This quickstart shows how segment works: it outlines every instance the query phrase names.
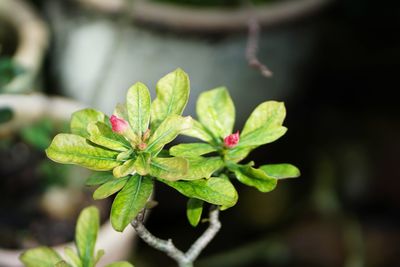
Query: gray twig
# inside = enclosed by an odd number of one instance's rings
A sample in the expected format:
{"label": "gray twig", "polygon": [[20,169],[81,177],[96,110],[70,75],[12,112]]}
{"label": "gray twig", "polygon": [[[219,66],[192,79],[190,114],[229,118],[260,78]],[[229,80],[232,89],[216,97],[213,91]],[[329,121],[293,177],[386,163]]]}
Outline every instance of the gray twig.
{"label": "gray twig", "polygon": [[267,77],[271,77],[273,74],[269,68],[264,64],[260,62],[257,56],[258,47],[260,31],[260,26],[257,20],[253,14],[249,19],[248,22],[248,37],[246,51],[246,58],[248,62],[249,66],[259,70],[263,76]]}
{"label": "gray twig", "polygon": [[210,210],[209,217],[209,226],[206,230],[193,244],[186,253],[183,252],[177,248],[176,248],[171,239],[165,240],[156,237],[147,230],[143,223],[143,212],[139,213],[137,217],[130,223],[136,231],[139,237],[145,242],[152,247],[165,253],[170,257],[176,261],[180,267],[192,267],[194,262],[202,251],[215,236],[221,227],[221,224],[219,220],[219,211],[218,207],[213,206]]}

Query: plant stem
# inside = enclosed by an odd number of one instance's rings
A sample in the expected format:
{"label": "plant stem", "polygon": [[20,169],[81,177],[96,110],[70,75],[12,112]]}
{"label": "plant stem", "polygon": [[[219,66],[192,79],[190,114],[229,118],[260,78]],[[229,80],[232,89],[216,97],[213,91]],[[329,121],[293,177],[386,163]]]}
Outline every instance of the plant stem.
{"label": "plant stem", "polygon": [[165,253],[177,262],[179,267],[193,267],[193,262],[195,261],[202,251],[215,236],[221,227],[221,224],[219,220],[219,210],[217,206],[212,206],[210,210],[209,217],[209,226],[206,230],[192,245],[186,253],[183,252],[177,248],[176,248],[171,239],[165,240],[156,237],[147,230],[143,223],[143,212],[139,213],[137,217],[131,222],[132,227],[135,229],[139,237],[145,242],[152,247]]}

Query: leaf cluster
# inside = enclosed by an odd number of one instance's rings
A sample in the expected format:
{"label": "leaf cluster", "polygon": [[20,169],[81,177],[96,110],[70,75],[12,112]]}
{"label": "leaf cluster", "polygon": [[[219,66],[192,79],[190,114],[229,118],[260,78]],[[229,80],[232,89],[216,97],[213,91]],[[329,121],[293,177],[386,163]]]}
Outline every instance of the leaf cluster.
{"label": "leaf cluster", "polygon": [[[111,222],[115,230],[122,231],[146,205],[152,193],[155,181],[166,184],[189,198],[187,209],[188,221],[195,226],[200,220],[204,202],[219,206],[222,210],[234,206],[239,198],[231,179],[236,179],[243,184],[257,188],[260,192],[268,192],[274,189],[279,179],[296,177],[300,175],[297,168],[289,164],[266,165],[255,168],[253,163],[239,164],[254,148],[278,140],[287,130],[282,124],[285,117],[285,108],[283,103],[272,101],[263,102],[253,111],[242,130],[239,143],[233,147],[227,147],[224,142],[224,138],[232,134],[235,120],[235,107],[227,90],[223,87],[204,92],[200,96],[197,103],[197,120],[190,117],[183,117],[182,113],[188,101],[190,89],[190,82],[187,74],[182,69],[177,69],[160,79],[156,86],[156,98],[152,101],[147,87],[139,81],[128,90],[125,103],[116,105],[113,115],[127,123],[128,127],[121,132],[114,131],[109,117],[101,112],[93,109],[84,109],[73,114],[70,125],[71,133],[56,135],[46,152],[49,158],[57,162],[68,164],[76,164],[99,172],[88,178],[87,185],[99,186],[92,196],[96,199],[102,199],[116,194],[111,210]],[[202,139],[202,143],[179,144],[168,150],[164,147],[180,134]]]}

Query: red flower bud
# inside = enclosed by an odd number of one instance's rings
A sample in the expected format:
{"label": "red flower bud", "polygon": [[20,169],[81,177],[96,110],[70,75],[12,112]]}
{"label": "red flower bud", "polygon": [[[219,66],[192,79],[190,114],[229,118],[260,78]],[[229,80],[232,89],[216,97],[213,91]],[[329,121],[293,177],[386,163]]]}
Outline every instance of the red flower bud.
{"label": "red flower bud", "polygon": [[229,135],[224,138],[224,143],[226,147],[231,148],[235,147],[238,144],[239,140],[239,131],[236,131],[238,132]]}
{"label": "red flower bud", "polygon": [[110,119],[110,122],[112,126],[112,130],[117,133],[119,134],[123,134],[128,128],[129,126],[128,122],[123,119],[116,117],[118,116],[112,115]]}

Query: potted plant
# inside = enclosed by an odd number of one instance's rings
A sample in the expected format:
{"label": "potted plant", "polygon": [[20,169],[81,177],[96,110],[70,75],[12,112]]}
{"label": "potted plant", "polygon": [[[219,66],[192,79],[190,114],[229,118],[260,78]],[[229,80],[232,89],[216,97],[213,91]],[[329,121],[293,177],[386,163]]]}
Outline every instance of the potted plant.
{"label": "potted plant", "polygon": [[[73,240],[73,227],[77,216],[82,208],[92,202],[91,197],[92,191],[84,190],[84,178],[89,174],[74,166],[61,166],[46,159],[43,149],[48,146],[53,136],[58,132],[62,130],[73,112],[82,107],[82,105],[68,99],[56,97],[47,97],[39,94],[27,95],[0,95],[0,109],[2,113],[9,113],[0,125],[0,144],[1,200],[1,209],[3,213],[0,222],[0,266],[14,267],[23,265],[18,260],[19,255],[27,248],[40,244],[45,245],[52,245],[56,251],[63,251],[65,246]],[[132,231],[124,233],[124,237],[112,230],[111,225],[106,221],[108,202],[102,202],[97,206],[101,207],[103,222],[99,233],[98,244],[109,253],[103,259],[102,263],[118,260],[129,256],[133,235]]]}
{"label": "potted plant", "polygon": [[[202,93],[197,102],[197,120],[189,116],[183,117],[182,113],[188,101],[190,92],[190,83],[188,75],[182,69],[176,69],[159,80],[156,87],[157,95],[152,102],[149,90],[145,84],[138,82],[128,89],[125,103],[117,105],[111,117],[95,109],[83,109],[72,114],[69,133],[59,133],[46,150],[47,157],[58,163],[78,165],[98,172],[88,179],[87,183],[98,187],[94,193],[95,198],[104,199],[116,194],[111,207],[110,218],[112,226],[116,231],[121,232],[132,226],[140,238],[151,246],[163,252],[176,261],[180,267],[191,267],[202,251],[214,237],[221,227],[219,213],[232,207],[238,202],[238,193],[234,181],[265,193],[272,191],[281,179],[298,177],[300,173],[296,167],[290,164],[271,164],[256,166],[254,162],[244,162],[249,153],[259,146],[273,142],[285,134],[287,128],[282,125],[286,114],[283,102],[266,101],[258,105],[249,117],[242,131],[234,131],[235,115],[235,106],[226,88],[220,87]],[[202,217],[206,217],[210,225],[185,253],[176,247],[171,239],[165,240],[155,237],[146,227],[143,220],[146,210],[150,208],[149,200],[156,183],[165,184],[188,198],[186,212],[189,223],[195,227],[200,223]],[[167,145],[176,138],[180,133],[201,140],[201,142],[178,144],[168,149]],[[65,266],[93,267],[93,264],[80,264],[70,259]],[[53,254],[45,249],[39,249],[41,255],[47,259]],[[61,258],[56,258],[49,264],[57,264]],[[209,208],[209,215],[203,215],[204,208]],[[79,256],[87,255],[78,247]],[[91,227],[86,227],[90,237]]]}
{"label": "potted plant", "polygon": [[[310,61],[316,38],[316,23],[306,23],[308,17],[319,12],[330,0],[257,1],[262,2],[254,7],[243,6],[240,1],[216,1],[237,4],[225,6],[183,5],[183,1],[168,1],[146,0],[129,1],[79,0],[80,4],[90,8],[90,12],[85,12],[78,6],[65,6],[61,3],[51,3],[49,15],[55,34],[55,44],[51,62],[57,75],[60,79],[65,94],[107,111],[111,111],[113,107],[112,98],[116,95],[122,95],[124,88],[128,88],[132,79],[139,79],[149,84],[170,69],[180,66],[190,74],[196,74],[192,81],[194,99],[205,89],[223,84],[230,88],[233,100],[242,102],[237,121],[243,124],[245,120],[244,114],[248,114],[260,99],[285,99],[295,90],[306,69],[302,66]],[[263,31],[259,33],[258,56],[275,74],[271,79],[267,79],[258,72],[249,67],[246,58],[246,48],[248,41],[249,19],[255,19]],[[187,113],[192,113],[196,110],[194,100],[189,100]],[[86,71],[79,70],[74,66],[85,66]],[[198,3],[210,3],[210,1],[190,1]],[[99,13],[95,16],[93,10]]]}
{"label": "potted plant", "polygon": [[28,92],[34,90],[35,86],[48,45],[49,34],[45,23],[36,13],[31,6],[22,0],[2,0],[0,3],[0,72],[8,74],[8,79],[5,79],[5,76],[0,74],[3,80],[0,83],[0,93],[9,93]]}

